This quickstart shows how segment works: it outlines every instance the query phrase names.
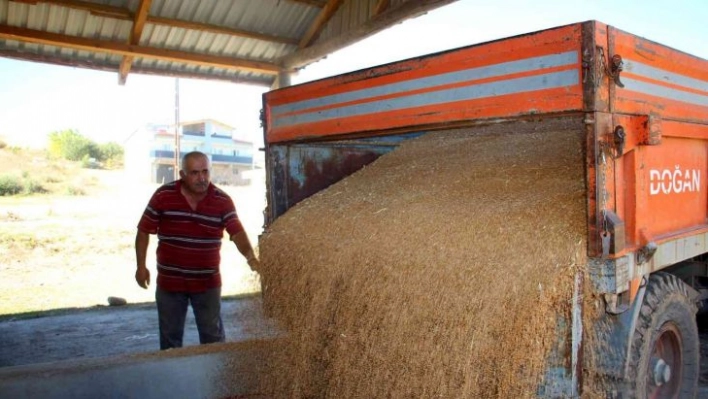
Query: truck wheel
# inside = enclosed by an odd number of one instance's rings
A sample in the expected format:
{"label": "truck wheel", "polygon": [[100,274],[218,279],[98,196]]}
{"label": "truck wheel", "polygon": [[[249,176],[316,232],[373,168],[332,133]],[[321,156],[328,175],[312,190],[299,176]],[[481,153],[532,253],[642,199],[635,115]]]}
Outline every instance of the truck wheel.
{"label": "truck wheel", "polygon": [[660,272],[650,277],[635,329],[630,356],[628,380],[631,391],[630,397],[651,399],[668,398],[692,398],[696,395],[699,372],[699,356],[700,352],[697,328],[695,318],[696,308],[690,298],[686,285],[675,276]]}

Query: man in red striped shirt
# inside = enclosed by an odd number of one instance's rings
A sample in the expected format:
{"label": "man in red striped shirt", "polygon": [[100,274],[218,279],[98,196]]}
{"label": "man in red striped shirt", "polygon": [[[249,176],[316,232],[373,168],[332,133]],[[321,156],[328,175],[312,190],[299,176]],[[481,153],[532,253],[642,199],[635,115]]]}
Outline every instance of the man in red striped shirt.
{"label": "man in red striped shirt", "polygon": [[225,336],[220,312],[221,302],[220,250],[224,229],[253,270],[257,270],[259,265],[247,235],[238,218],[233,201],[228,195],[210,182],[210,164],[207,156],[200,152],[191,152],[183,156],[179,180],[164,185],[157,189],[150,200],[139,222],[135,243],[137,266],[135,277],[138,285],[146,289],[150,282],[150,273],[146,266],[146,256],[150,233],[158,236],[156,302],[158,311],[161,349],[181,347],[187,309],[191,303],[201,343],[224,342]]}

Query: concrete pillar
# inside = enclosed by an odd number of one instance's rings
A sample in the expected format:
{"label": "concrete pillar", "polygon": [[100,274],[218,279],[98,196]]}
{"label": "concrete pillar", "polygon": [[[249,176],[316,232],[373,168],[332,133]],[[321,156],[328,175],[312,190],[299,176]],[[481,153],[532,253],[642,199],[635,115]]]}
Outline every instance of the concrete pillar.
{"label": "concrete pillar", "polygon": [[272,89],[276,89],[290,86],[292,84],[291,81],[291,76],[292,76],[290,71],[281,70],[278,74],[278,75],[272,87]]}

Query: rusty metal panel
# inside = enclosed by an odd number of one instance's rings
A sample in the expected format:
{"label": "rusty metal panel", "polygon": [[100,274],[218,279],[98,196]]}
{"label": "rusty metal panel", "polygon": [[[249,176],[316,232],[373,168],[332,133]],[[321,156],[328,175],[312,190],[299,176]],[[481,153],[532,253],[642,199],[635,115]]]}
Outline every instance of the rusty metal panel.
{"label": "rusty metal panel", "polygon": [[584,107],[586,112],[609,112],[609,89],[608,78],[604,71],[603,56],[610,51],[607,50],[608,40],[607,36],[608,26],[597,21],[589,21],[582,24],[582,62],[583,74],[582,78],[584,95]]}
{"label": "rusty metal panel", "polygon": [[268,176],[268,195],[267,225],[294,205],[321,190],[326,188],[374,161],[382,155],[391,151],[402,141],[423,134],[419,132],[385,137],[355,139],[343,141],[312,143],[296,143],[271,145],[267,148]]}

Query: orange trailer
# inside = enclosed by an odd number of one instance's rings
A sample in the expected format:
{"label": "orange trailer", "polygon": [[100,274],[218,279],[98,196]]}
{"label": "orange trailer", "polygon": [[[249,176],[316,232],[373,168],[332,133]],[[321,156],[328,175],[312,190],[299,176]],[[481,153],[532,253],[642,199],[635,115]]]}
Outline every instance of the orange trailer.
{"label": "orange trailer", "polygon": [[[263,118],[267,161],[267,226],[298,202],[363,167],[408,138],[430,131],[522,120],[542,125],[547,118],[560,117],[577,118],[584,125],[588,252],[591,288],[604,299],[605,311],[597,326],[583,326],[581,300],[576,301],[570,321],[569,343],[563,364],[553,366],[554,388],[539,388],[539,397],[574,397],[582,394],[583,354],[604,349],[584,347],[585,333],[594,328],[613,349],[598,356],[598,373],[616,382],[609,394],[626,397],[694,397],[697,387],[699,349],[694,313],[706,307],[708,281],[708,187],[708,62],[593,20],[388,64],[265,93]],[[583,283],[577,280],[576,298],[582,297]]]}

